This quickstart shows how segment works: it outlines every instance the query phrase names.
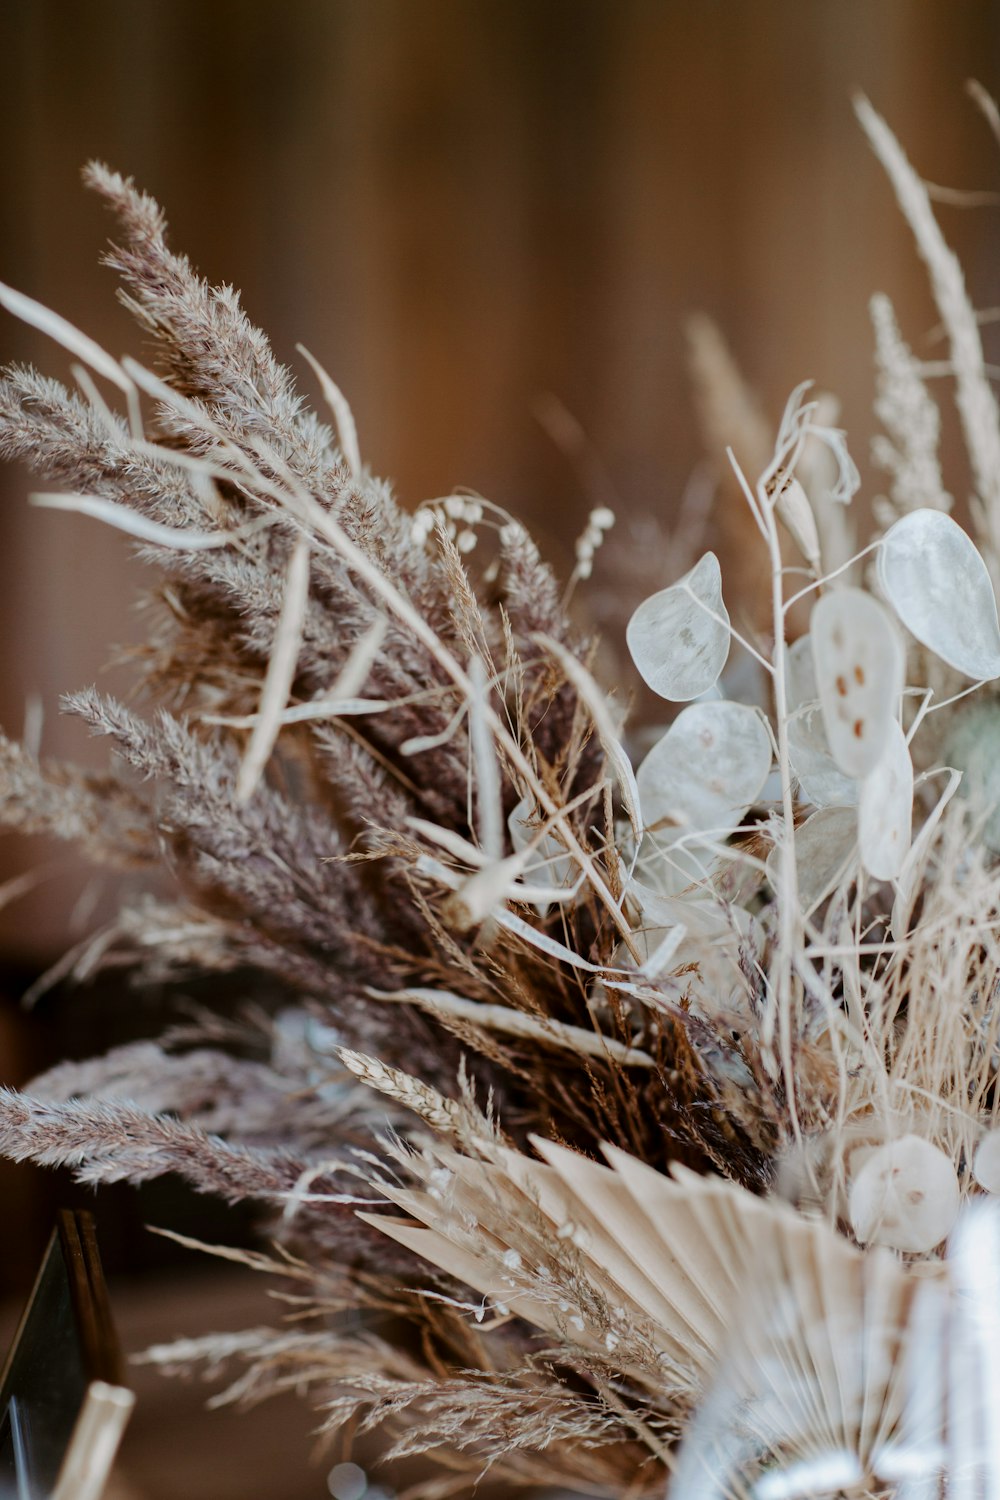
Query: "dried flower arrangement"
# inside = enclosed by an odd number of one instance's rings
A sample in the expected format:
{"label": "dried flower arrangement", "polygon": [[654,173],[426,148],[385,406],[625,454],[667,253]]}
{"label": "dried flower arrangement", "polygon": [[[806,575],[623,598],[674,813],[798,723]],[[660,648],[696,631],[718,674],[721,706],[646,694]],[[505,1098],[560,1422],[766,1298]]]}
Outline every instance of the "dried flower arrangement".
{"label": "dried flower arrangement", "polygon": [[[859,546],[848,507],[859,478],[824,403],[795,390],[759,474],[732,463],[767,578],[766,625],[749,637],[731,626],[713,553],[636,609],[626,639],[640,677],[679,712],[633,772],[619,704],[594,681],[594,655],[524,527],[484,500],[458,494],[405,515],[363,466],[348,404],[314,360],[334,432],[308,412],[230,288],[210,288],[167,246],[158,205],[102,166],[86,177],[117,213],[124,242],[107,256],[158,355],[159,373],[111,356],[51,312],[6,288],[1,302],[71,352],[78,391],[14,368],[0,380],[0,454],[25,460],[72,492],[38,498],[120,526],[158,575],[136,669],[147,715],[88,690],[64,705],[112,743],[117,768],[97,779],[2,741],[0,813],[7,825],[79,841],[95,861],[163,880],[71,959],[77,973],[126,956],[140,978],[190,970],[257,974],[285,1000],[251,1025],[207,1019],[0,1095],[0,1151],[66,1165],[91,1184],[177,1172],[202,1191],[265,1204],[275,1250],[241,1257],[286,1281],[288,1322],[151,1351],[162,1366],[231,1371],[228,1397],[249,1403],[286,1387],[305,1392],[328,1430],[388,1424],[390,1457],[429,1455],[422,1495],[462,1493],[485,1471],[505,1485],[615,1496],[664,1490],[676,1497],[1000,1493],[1000,1355],[994,1278],[1000,1265],[998,1093],[1000,681],[1000,417],[960,269],[938,230],[925,188],[884,123],[864,100],[857,110],[924,256],[945,329],[973,482],[969,532],[954,522],[938,459],[938,412],[886,298],[873,302],[880,377],[878,457],[890,478],[871,539]],[[709,428],[747,427],[745,395],[712,329],[694,332]],[[754,665],[758,701],[738,701],[719,688],[731,651]],[[582,579],[613,516],[597,509],[576,552]],[[125,415],[109,408],[97,380],[118,392]]]}

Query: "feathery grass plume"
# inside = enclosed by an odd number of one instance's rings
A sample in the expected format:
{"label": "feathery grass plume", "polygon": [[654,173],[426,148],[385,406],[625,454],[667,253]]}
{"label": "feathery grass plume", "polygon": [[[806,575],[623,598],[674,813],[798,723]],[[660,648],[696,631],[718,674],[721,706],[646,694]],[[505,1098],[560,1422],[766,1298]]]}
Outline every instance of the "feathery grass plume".
{"label": "feathery grass plume", "polygon": [[149,805],[118,776],[89,774],[63,764],[39,762],[29,749],[0,735],[0,819],[6,827],[28,834],[49,836],[79,844],[92,862],[122,870],[140,870],[158,865],[161,853],[156,825]]}
{"label": "feathery grass plume", "polygon": [[[688,319],[687,328],[690,373],[704,449],[712,455],[722,490],[722,503],[715,505],[712,528],[725,558],[736,560],[748,545],[754,545],[754,520],[739,494],[738,486],[724,455],[731,448],[745,468],[754,474],[763,471],[773,450],[773,431],[754,389],[745,379],[717,324],[704,313]],[[768,600],[763,593],[748,601],[755,626],[767,629]]]}
{"label": "feathery grass plume", "polygon": [[876,337],[878,384],[875,412],[884,430],[873,442],[873,458],[891,479],[889,505],[883,503],[877,518],[886,526],[909,510],[927,507],[950,511],[953,501],[944,487],[938,454],[940,415],[922,377],[919,364],[901,336],[890,298],[880,295],[871,299],[871,315]]}
{"label": "feathery grass plume", "polygon": [[928,268],[932,291],[948,335],[955,380],[955,395],[981,514],[980,528],[991,552],[995,570],[1000,552],[1000,411],[987,375],[979,327],[958,259],[947,245],[934,216],[927,189],[906,158],[903,149],[880,116],[862,95],[854,102],[858,117],[892,182],[900,206],[912,230],[918,249]]}
{"label": "feathery grass plume", "polygon": [[[58,316],[4,287],[0,300],[71,353],[77,391],[18,367],[0,376],[0,455],[26,461],[66,493],[39,497],[118,527],[152,571],[129,708],[90,688],[63,703],[111,746],[115,769],[95,778],[0,741],[0,821],[79,842],[93,859],[133,873],[120,916],[59,962],[49,979],[128,961],[139,979],[228,969],[255,984],[252,1021],[207,1017],[0,1095],[0,1153],[69,1167],[91,1183],[179,1173],[200,1190],[257,1202],[275,1252],[218,1252],[282,1280],[283,1324],[152,1349],[152,1363],[230,1382],[216,1399],[250,1403],[292,1387],[313,1403],[328,1434],[385,1425],[388,1458],[422,1461],[414,1494],[445,1500],[488,1476],[507,1487],[613,1496],[654,1493],[784,1500],[838,1489],[907,1497],[915,1467],[943,1494],[968,1459],[991,1494],[1000,1484],[989,1402],[999,1385],[994,1348],[967,1309],[988,1302],[998,1254],[1000,1021],[1000,622],[989,571],[1000,552],[1000,431],[964,282],[933,221],[927,191],[879,116],[863,101],[858,111],[916,233],[952,344],[956,391],[977,499],[971,534],[951,518],[935,408],[886,298],[873,303],[879,375],[877,456],[891,478],[874,537],[858,547],[849,507],[859,481],[832,399],[799,385],[771,430],[709,324],[692,325],[701,401],[715,466],[728,458],[741,511],[727,521],[760,592],[739,602],[754,637],[733,628],[728,570],[700,545],[703,501],[623,634],[639,676],[669,707],[646,735],[624,734],[622,708],[600,687],[601,661],[523,525],[480,497],[456,493],[405,513],[368,469],[345,397],[310,355],[334,428],[310,412],[231,288],[209,286],[168,244],[161,209],[123,177],[94,165],[86,177],[117,214],[121,243],[107,257],[155,350],[156,370],[112,358]],[[612,513],[598,505],[582,535],[571,586],[586,580]]]}

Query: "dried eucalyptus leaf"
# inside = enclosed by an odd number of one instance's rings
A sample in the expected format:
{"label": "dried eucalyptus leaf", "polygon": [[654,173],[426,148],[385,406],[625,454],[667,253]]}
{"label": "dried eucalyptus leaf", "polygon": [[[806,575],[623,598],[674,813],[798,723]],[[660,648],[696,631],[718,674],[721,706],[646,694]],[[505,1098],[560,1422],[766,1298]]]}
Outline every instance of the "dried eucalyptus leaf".
{"label": "dried eucalyptus leaf", "polygon": [[908,630],[926,647],[958,671],[974,680],[991,680],[1000,675],[1000,627],[995,596],[985,562],[969,536],[945,512],[920,508],[899,519],[886,534],[879,551],[878,572],[881,588]]}
{"label": "dried eucalyptus leaf", "polygon": [[642,816],[647,830],[665,822],[723,837],[736,827],[765,784],[771,765],[771,741],[760,714],[750,707],[726,701],[695,704],[684,710],[646,757],[637,773]]}
{"label": "dried eucalyptus leaf", "polygon": [[860,589],[847,587],[826,594],[813,609],[810,632],[817,686],[830,751],[840,770],[850,777],[865,777],[879,762],[896,716],[903,685],[905,660],[902,642],[888,613],[871,595]]}
{"label": "dried eucalyptus leaf", "polygon": [[818,808],[855,806],[858,801],[860,789],[858,781],[844,774],[838,767],[830,751],[820,707],[817,703],[797,710],[788,721],[788,742],[791,767],[798,781],[802,798]]}
{"label": "dried eucalyptus leaf", "polygon": [[870,875],[879,880],[893,880],[900,874],[910,847],[912,830],[913,768],[905,734],[895,719],[881,761],[862,783],[858,812],[859,843],[862,863]]}
{"label": "dried eucalyptus leaf", "polygon": [[714,553],[708,552],[679,582],[645,600],[636,610],[627,625],[626,640],[634,662],[646,685],[668,701],[682,702],[697,698],[715,685],[726,663],[731,643],[728,613],[723,602],[720,565]]}

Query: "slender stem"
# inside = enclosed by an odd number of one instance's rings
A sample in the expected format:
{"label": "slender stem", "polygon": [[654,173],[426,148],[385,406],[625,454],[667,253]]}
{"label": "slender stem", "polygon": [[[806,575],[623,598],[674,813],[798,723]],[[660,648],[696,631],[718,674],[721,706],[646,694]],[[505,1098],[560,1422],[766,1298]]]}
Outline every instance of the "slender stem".
{"label": "slender stem", "polygon": [[797,1136],[800,1131],[796,1106],[792,1060],[792,1019],[794,978],[794,956],[799,918],[799,897],[794,835],[794,804],[791,763],[788,746],[785,623],[782,558],[773,501],[760,489],[759,496],[765,521],[772,573],[772,599],[774,640],[773,681],[784,831],[780,847],[780,883],[778,948],[771,978],[773,1005],[769,1005],[764,1028],[764,1041],[769,1042],[772,1034],[776,1007],[782,1068],[785,1076],[790,1117]]}
{"label": "slender stem", "polygon": [[730,621],[721,615],[696,594],[689,584],[683,582],[682,586],[689,596],[708,617],[728,630],[731,637],[735,641],[757,661],[768,674],[773,674],[774,669],[771,663],[741,634],[732,625]]}
{"label": "slender stem", "polygon": [[836,568],[811,582],[793,595],[786,601],[783,607],[786,614],[804,597],[815,590],[822,589],[825,585],[851,568],[865,556],[881,547],[883,539],[879,538],[856,553]]}

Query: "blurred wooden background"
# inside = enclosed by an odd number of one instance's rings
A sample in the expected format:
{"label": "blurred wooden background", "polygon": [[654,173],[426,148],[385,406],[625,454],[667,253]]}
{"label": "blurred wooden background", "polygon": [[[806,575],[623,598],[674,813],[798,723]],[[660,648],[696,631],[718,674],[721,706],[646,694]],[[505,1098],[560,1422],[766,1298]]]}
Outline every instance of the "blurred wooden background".
{"label": "blurred wooden background", "polygon": [[[62,312],[115,351],[143,352],[98,258],[111,226],[77,181],[80,165],[94,155],[133,175],[167,207],[174,239],[207,276],[241,286],[247,309],[316,394],[294,348],[300,340],[330,369],[353,403],[366,460],[393,480],[407,505],[464,484],[528,519],[553,557],[564,560],[588,506],[578,479],[533,415],[538,397],[555,393],[581,422],[609,474],[623,517],[670,516],[701,453],[686,369],[683,321],[697,308],[713,314],[775,417],[792,385],[809,376],[840,396],[854,454],[866,473],[873,388],[868,296],[888,290],[918,350],[935,321],[919,262],[850,107],[861,88],[895,128],[920,171],[934,182],[981,189],[998,186],[1000,159],[985,124],[962,93],[968,76],[1000,88],[1000,6],[990,0],[282,0],[0,0],[0,277]],[[134,636],[129,597],[137,576],[121,539],[82,519],[29,511],[26,474],[0,471],[0,725],[17,733],[33,694],[45,705],[44,751],[100,762],[102,750],[56,714],[58,692],[100,679],[111,644]],[[108,1047],[120,1029],[115,1002],[83,993],[25,1019],[16,1008],[17,989],[68,943],[82,879],[70,873],[0,915],[0,1079],[17,1082],[59,1051]],[[31,1174],[0,1169],[3,1220],[24,1230],[0,1249],[0,1289],[22,1279],[44,1231],[54,1191]],[[981,307],[997,301],[998,209],[940,209]],[[10,319],[1,317],[0,359],[28,359],[61,376],[69,361]],[[120,1194],[109,1216],[113,1263],[134,1265],[144,1204]],[[40,853],[9,838],[0,847],[0,880],[28,867]],[[130,1030],[151,1029],[153,1013],[132,1012]]]}

